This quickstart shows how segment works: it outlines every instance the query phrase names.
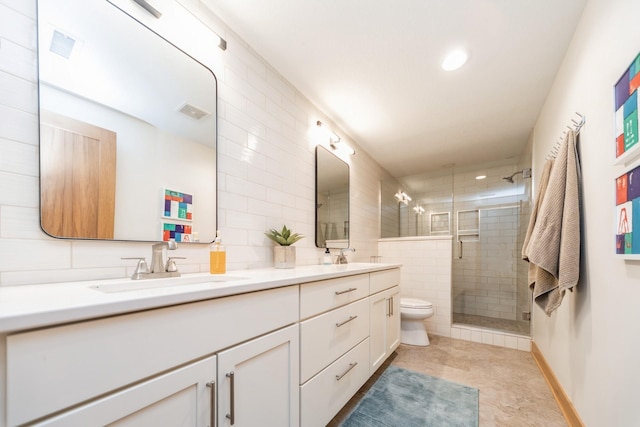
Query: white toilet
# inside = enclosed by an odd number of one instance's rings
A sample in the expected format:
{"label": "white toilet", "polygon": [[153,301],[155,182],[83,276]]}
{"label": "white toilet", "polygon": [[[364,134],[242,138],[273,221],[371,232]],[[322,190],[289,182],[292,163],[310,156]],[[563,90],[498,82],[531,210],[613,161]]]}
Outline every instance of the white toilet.
{"label": "white toilet", "polygon": [[424,320],[430,317],[434,314],[432,303],[424,300],[412,298],[401,298],[400,304],[401,322],[401,343],[418,346],[429,346],[429,341]]}

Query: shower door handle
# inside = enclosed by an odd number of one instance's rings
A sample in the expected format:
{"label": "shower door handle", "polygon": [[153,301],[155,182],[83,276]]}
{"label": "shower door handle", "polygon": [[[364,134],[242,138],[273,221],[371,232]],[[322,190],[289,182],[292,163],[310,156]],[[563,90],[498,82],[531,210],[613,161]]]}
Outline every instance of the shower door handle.
{"label": "shower door handle", "polygon": [[458,259],[462,259],[463,255],[463,243],[461,239],[459,239],[458,242]]}

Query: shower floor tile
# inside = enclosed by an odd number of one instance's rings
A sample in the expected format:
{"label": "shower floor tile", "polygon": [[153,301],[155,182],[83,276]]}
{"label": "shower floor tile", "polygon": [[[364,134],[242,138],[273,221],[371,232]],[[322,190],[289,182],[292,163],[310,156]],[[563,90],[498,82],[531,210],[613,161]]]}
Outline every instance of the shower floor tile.
{"label": "shower floor tile", "polygon": [[453,313],[453,323],[458,324],[472,326],[521,335],[525,336],[529,336],[530,332],[530,321],[520,321],[516,320],[500,319],[482,316],[457,313]]}

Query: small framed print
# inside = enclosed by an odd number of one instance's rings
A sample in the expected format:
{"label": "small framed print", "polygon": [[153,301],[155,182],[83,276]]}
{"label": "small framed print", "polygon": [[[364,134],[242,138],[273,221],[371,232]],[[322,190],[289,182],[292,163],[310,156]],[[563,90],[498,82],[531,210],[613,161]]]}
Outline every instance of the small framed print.
{"label": "small framed print", "polygon": [[638,54],[616,83],[614,87],[615,146],[616,164],[627,164],[636,159],[640,153],[640,137],[638,121],[640,108],[638,106],[640,96],[638,94],[638,87],[640,87],[640,54]]}
{"label": "small framed print", "polygon": [[640,165],[636,165],[615,179],[616,221],[616,226],[615,253],[625,258],[632,259],[640,259]]}

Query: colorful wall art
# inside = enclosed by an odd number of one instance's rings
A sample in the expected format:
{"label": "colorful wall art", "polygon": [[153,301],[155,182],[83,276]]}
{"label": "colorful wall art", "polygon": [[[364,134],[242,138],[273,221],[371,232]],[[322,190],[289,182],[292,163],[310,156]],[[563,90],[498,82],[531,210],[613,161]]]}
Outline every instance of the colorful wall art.
{"label": "colorful wall art", "polygon": [[192,226],[183,224],[164,222],[163,225],[163,241],[168,241],[173,238],[177,242],[193,242]]}
{"label": "colorful wall art", "polygon": [[639,97],[637,89],[640,87],[640,53],[627,69],[615,85],[615,98],[616,158],[619,158],[624,155],[627,156],[632,152],[637,152],[639,147],[638,106]]}
{"label": "colorful wall art", "polygon": [[177,219],[187,221],[193,220],[193,208],[192,195],[176,191],[165,189],[164,196],[164,217],[167,218]]}
{"label": "colorful wall art", "polygon": [[640,254],[640,166],[638,166],[615,179],[616,193],[616,254]]}
{"label": "colorful wall art", "polygon": [[163,196],[163,218],[174,220],[172,221],[162,221],[162,238],[164,242],[173,239],[177,242],[193,242],[192,226],[193,216],[193,195],[168,189],[165,189]]}

